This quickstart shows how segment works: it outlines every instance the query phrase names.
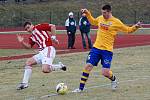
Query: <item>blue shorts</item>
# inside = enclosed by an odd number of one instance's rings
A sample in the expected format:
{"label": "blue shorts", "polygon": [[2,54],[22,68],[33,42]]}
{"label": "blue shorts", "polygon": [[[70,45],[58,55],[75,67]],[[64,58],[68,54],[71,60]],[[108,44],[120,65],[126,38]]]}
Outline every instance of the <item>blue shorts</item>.
{"label": "blue shorts", "polygon": [[100,60],[101,60],[102,67],[105,68],[110,68],[113,55],[113,53],[109,51],[105,50],[101,50],[94,47],[93,47],[90,52],[87,58],[86,63],[89,63],[93,65],[93,66],[97,66]]}

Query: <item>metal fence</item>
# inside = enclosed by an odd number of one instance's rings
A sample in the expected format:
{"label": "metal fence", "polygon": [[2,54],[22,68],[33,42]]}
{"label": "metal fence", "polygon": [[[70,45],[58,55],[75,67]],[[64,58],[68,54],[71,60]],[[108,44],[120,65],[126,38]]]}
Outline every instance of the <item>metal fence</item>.
{"label": "metal fence", "polygon": [[[0,7],[0,27],[15,27],[22,26],[25,21],[29,20],[33,22],[33,24],[37,24],[39,23],[46,22],[62,26],[64,26],[65,22],[66,18],[67,19],[69,11],[73,11],[74,12],[74,16],[77,22],[78,23],[81,16],[80,13],[80,8],[76,8],[72,10],[73,9],[67,8],[60,8],[50,9],[50,8],[42,10],[41,8],[40,10],[29,8],[31,9],[23,9],[26,8],[26,5],[22,5],[20,8],[20,4],[16,5],[16,6],[8,9],[8,7],[6,7],[10,5],[4,5]],[[145,24],[150,24],[150,13],[148,9],[139,9],[139,10],[136,8],[128,10],[126,9],[127,7],[125,9],[121,9],[121,10],[118,8],[113,10],[113,15],[123,21],[124,23],[129,24],[133,24],[137,22],[137,21],[141,21]],[[100,15],[100,9],[97,7],[93,8],[92,9],[92,14],[95,18],[96,17]]]}
{"label": "metal fence", "polygon": [[[66,20],[68,16],[68,12],[58,12],[56,13],[52,11],[48,11],[48,13],[43,12],[39,12],[33,11],[29,13],[24,13],[20,11],[16,12],[12,12],[10,13],[4,12],[0,14],[0,25],[1,27],[5,26],[3,27],[12,26],[19,26],[23,25],[24,22],[28,20],[32,21],[34,25],[35,24],[45,22],[46,22],[58,25],[64,25],[65,21]],[[141,21],[146,24],[150,24],[150,14],[149,12],[145,13],[139,12],[141,13],[137,12],[131,12],[129,13],[122,14],[120,13],[114,13],[114,16],[116,16],[120,19],[125,23],[128,24],[132,24],[138,22],[136,21]],[[75,18],[78,24],[80,16],[80,12],[74,12]],[[94,17],[98,16],[98,14],[96,13],[94,14],[93,15]]]}

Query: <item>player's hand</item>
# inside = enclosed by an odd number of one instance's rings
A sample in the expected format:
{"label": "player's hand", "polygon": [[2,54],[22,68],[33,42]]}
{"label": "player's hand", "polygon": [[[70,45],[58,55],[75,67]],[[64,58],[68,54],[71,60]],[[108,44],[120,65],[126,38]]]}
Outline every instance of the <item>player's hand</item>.
{"label": "player's hand", "polygon": [[54,41],[55,44],[59,44],[59,42],[57,39],[55,40]]}
{"label": "player's hand", "polygon": [[142,21],[141,23],[140,21],[136,23],[135,26],[137,28],[143,27],[142,26]]}
{"label": "player's hand", "polygon": [[68,32],[68,34],[71,34],[71,32]]}
{"label": "player's hand", "polygon": [[51,39],[55,44],[59,44],[59,41],[57,40],[55,35],[53,35],[52,34]]}
{"label": "player's hand", "polygon": [[17,38],[19,42],[23,42],[24,38],[19,34],[17,34]]}
{"label": "player's hand", "polygon": [[89,14],[88,13],[90,12],[86,9],[81,9],[81,13]]}

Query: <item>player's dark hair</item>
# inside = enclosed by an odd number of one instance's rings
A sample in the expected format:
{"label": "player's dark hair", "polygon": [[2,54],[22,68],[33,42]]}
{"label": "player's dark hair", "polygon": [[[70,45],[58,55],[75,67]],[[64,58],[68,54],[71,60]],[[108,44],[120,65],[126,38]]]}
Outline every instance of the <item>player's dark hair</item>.
{"label": "player's dark hair", "polygon": [[25,26],[33,24],[31,22],[27,21],[26,21],[23,26],[25,27]]}
{"label": "player's dark hair", "polygon": [[103,6],[102,9],[103,10],[111,11],[111,6],[108,4],[107,4]]}

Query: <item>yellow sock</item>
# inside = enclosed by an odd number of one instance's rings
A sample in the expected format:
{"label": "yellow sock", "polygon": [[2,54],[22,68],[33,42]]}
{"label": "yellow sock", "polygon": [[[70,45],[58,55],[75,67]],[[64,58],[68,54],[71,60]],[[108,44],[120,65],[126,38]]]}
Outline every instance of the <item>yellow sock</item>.
{"label": "yellow sock", "polygon": [[109,78],[111,81],[115,81],[116,79],[116,78],[113,74],[111,70],[109,72],[110,76],[109,74]]}

